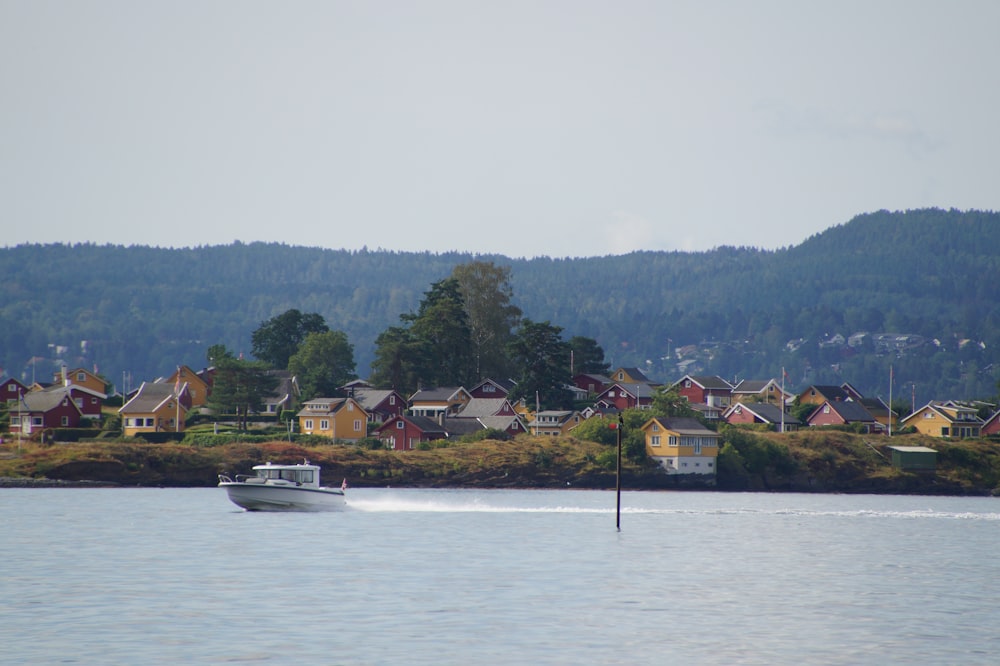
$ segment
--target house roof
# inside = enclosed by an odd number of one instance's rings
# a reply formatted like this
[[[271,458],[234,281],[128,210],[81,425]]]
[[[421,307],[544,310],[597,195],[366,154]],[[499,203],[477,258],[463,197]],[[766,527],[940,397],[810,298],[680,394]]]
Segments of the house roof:
[[[950,422],[969,423],[969,424],[982,423],[978,416],[977,410],[967,407],[961,407],[933,400],[901,420],[900,423],[905,423],[916,417],[929,409],[937,414],[941,417]]]
[[[413,394],[409,399],[409,403],[431,401],[448,401],[455,397],[459,392],[465,392],[464,388],[460,386],[454,387],[435,387],[420,389]]]
[[[466,418],[472,418],[495,415],[503,409],[504,405],[508,402],[506,398],[472,398],[462,409],[456,416]]]
[[[367,410],[374,409],[391,395],[397,393],[392,389],[387,390],[368,388],[355,388],[353,391],[353,397],[361,406]]]
[[[783,422],[786,424],[798,424],[801,422],[793,416],[784,412],[779,406],[766,403],[733,403],[726,411],[724,415],[726,417],[737,411],[737,406],[741,409],[749,412],[765,423],[779,424]]]
[[[650,381],[643,371],[636,367],[623,367],[615,370],[612,374],[615,374],[619,372],[623,372],[628,376],[638,381],[644,382],[648,382]]]
[[[841,417],[846,423],[869,422],[874,422],[875,420],[871,413],[861,403],[853,401],[839,401],[827,400],[816,408],[809,416],[809,420],[827,405]]]
[[[641,429],[645,430],[649,424],[656,421],[663,429],[681,434],[700,435],[717,435],[717,433],[706,427],[696,419],[685,417],[671,417],[667,418],[655,417],[646,422]]]
[[[470,389],[470,393],[487,384],[492,384],[501,390],[505,395],[510,393],[516,386],[516,382],[512,379],[499,379],[485,378]]]
[[[31,413],[46,413],[60,406],[64,399],[78,411],[79,409],[71,398],[70,392],[68,387],[59,386],[40,391],[29,392],[22,395],[20,409],[23,411]]]
[[[383,428],[401,419],[415,426],[422,432],[426,434],[431,433],[439,433],[443,436],[447,435],[446,428],[433,419],[426,416],[406,415],[389,420]]]
[[[814,391],[821,396],[832,402],[835,401],[845,401],[853,395],[842,386],[828,385],[811,385],[803,391],[800,395],[805,395]]]
[[[769,385],[772,380],[752,380],[744,379],[732,388],[734,393],[760,393]]]
[[[178,396],[174,391],[174,385],[169,383],[143,382],[132,398],[118,411],[123,414],[148,413],[155,412],[165,404]],[[185,382],[178,393],[183,394],[187,389],[187,383]],[[187,409],[181,401],[181,408]]]
[[[719,376],[698,376],[686,375],[672,385],[676,386],[688,379],[703,389],[732,391],[733,387],[728,381]]]
[[[295,416],[303,416],[333,414],[341,410],[344,406],[350,402],[355,402],[363,411],[364,409],[357,400],[350,398],[338,398],[320,397],[305,402],[302,408]]]

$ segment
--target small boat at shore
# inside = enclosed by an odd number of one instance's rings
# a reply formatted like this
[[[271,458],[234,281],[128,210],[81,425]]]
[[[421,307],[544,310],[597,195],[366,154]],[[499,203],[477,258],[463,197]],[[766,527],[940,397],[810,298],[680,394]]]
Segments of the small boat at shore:
[[[229,498],[233,503],[248,511],[342,511],[346,505],[346,479],[340,488],[325,487],[320,484],[320,467],[305,461],[301,464],[277,465],[270,462],[252,467],[255,475],[236,475],[234,479],[220,473],[218,486],[226,490]]]

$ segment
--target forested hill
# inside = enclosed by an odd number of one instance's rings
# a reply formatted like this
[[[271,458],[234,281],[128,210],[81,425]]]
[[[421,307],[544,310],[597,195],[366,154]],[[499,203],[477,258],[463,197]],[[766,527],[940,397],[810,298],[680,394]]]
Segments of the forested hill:
[[[1000,336],[1000,213],[933,210],[868,213],[810,238],[799,245],[774,251],[726,247],[699,253],[655,252],[577,259],[509,259],[502,256],[331,250],[259,243],[177,249],[86,245],[28,245],[0,249],[0,363],[9,374],[31,380],[32,358],[37,379],[48,379],[59,364],[97,366],[113,382],[129,370],[135,381],[167,374],[179,363],[203,368],[207,346],[218,343],[249,353],[251,332],[263,321],[290,308],[322,314],[331,328],[345,331],[354,346],[358,375],[367,376],[376,336],[415,308],[431,283],[447,276],[455,265],[476,259],[511,266],[514,301],[529,318],[562,326],[568,335],[597,338],[612,365],[643,366],[654,379],[672,380],[687,372],[758,378],[777,376],[786,367],[792,388],[808,383],[850,382],[867,394],[887,396],[888,364],[892,363],[897,381],[923,399],[987,397],[995,394]],[[910,335],[890,350],[882,334]]]

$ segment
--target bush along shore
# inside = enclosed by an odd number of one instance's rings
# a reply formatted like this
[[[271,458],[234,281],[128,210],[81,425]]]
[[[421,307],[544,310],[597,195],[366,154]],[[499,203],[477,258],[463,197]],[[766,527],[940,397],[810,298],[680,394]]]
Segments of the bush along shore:
[[[560,438],[523,436],[511,441],[455,443],[402,452],[344,444],[303,444],[281,441],[217,443],[210,445],[103,440],[88,442],[16,445],[8,441],[0,447],[0,487],[84,487],[103,486],[214,487],[220,474],[248,473],[255,464],[299,462],[305,459],[321,466],[325,485],[339,485],[343,478],[353,487],[579,488],[612,489],[616,481],[616,447],[565,437]],[[726,429],[717,464],[717,476],[669,476],[654,461],[623,458],[622,487],[629,490],[712,489],[731,491],[1000,495],[1000,443],[988,440],[947,441],[916,435],[883,437],[828,430],[811,430],[782,434]],[[935,471],[905,471],[893,466],[890,446],[925,446],[938,451]]]

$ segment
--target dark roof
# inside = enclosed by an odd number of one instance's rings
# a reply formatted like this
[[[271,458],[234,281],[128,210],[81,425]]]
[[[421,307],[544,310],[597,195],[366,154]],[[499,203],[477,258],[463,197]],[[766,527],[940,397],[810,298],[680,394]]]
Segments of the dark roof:
[[[829,404],[832,409],[848,423],[863,422],[874,422],[875,420],[871,413],[862,404],[852,401],[828,401],[823,404]],[[821,410],[824,405],[820,405],[811,413],[810,418]]]
[[[423,433],[440,433],[447,436],[446,428],[433,419],[425,416],[407,415],[389,420],[388,424],[401,418],[414,425],[420,429]]]
[[[721,377],[717,376],[698,376],[686,375],[672,385],[673,386],[679,385],[686,379],[690,380],[705,389],[714,389],[731,391],[733,387],[730,383]]]
[[[656,419],[665,429],[681,433],[698,434],[708,433],[714,435],[718,434],[706,427],[697,419],[685,417],[672,417],[668,418],[658,418]]]
[[[842,386],[826,385],[812,385],[802,393],[814,391],[830,401],[845,401],[853,395]]]

